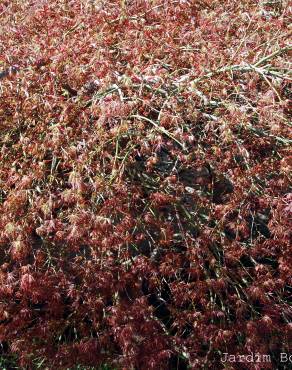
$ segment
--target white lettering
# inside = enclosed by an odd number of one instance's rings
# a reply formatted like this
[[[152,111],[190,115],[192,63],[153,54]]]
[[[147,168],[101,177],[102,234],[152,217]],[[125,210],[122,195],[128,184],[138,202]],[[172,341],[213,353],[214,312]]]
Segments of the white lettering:
[[[253,354],[248,354],[250,355],[246,355],[246,361],[249,362],[254,362],[254,359]]]
[[[280,356],[280,362],[287,362],[288,361],[288,357],[287,353],[281,353]]]
[[[271,362],[271,356],[269,355],[263,355],[262,358],[262,362]]]
[[[228,358],[228,353],[223,353],[224,357],[223,356],[222,362],[226,362]]]
[[[272,362],[271,357],[270,355],[264,354],[262,355],[258,353],[252,353],[244,355],[232,355],[227,353],[223,353],[223,358],[220,360],[224,363],[227,362],[238,362],[242,363],[246,362],[251,363],[259,363],[263,362],[266,363],[270,363]],[[286,353],[281,353],[281,356],[280,361],[283,362],[292,362],[292,353],[290,356]]]
[[[229,362],[236,362],[236,356],[234,355],[229,355]]]
[[[245,355],[238,355],[238,362],[245,362]]]
[[[261,362],[260,354],[258,353],[256,353],[255,356],[255,362]]]

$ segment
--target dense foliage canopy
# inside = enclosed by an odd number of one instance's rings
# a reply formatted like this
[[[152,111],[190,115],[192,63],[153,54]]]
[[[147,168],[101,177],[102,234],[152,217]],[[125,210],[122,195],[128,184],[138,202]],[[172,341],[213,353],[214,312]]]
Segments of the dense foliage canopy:
[[[272,363],[265,363],[265,369],[279,367],[279,353],[291,351],[292,334],[291,285],[291,257],[289,226],[292,200],[289,155],[291,76],[289,68],[289,18],[288,1],[228,0],[119,0],[57,0],[45,1],[13,0],[0,2],[0,330],[0,368],[24,368],[73,369],[76,365],[122,369],[224,369],[223,353],[236,354],[260,353],[270,355]],[[233,369],[262,369],[263,364],[233,363]]]

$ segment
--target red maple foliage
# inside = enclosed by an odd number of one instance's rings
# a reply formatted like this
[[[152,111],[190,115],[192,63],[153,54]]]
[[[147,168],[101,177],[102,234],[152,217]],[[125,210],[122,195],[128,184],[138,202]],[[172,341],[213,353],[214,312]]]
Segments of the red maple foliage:
[[[291,80],[289,69],[289,1],[134,0],[90,1],[70,0],[34,1],[1,1],[0,8],[0,259],[0,364],[13,369],[12,358],[22,368],[68,369],[78,365],[98,368],[104,364],[119,369],[223,369],[222,354],[266,353],[272,360],[265,368],[278,367],[280,353],[291,350],[292,335],[291,284],[291,192],[289,147]],[[232,363],[234,369],[255,369],[258,364]]]

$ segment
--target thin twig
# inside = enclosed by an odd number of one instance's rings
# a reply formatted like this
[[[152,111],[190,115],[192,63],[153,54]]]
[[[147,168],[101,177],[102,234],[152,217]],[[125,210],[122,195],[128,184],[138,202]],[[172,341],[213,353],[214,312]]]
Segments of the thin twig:
[[[177,139],[168,131],[163,127],[158,125],[157,123],[150,119],[146,117],[137,114],[135,115],[129,116],[132,118],[136,118],[142,120],[143,120],[150,123],[154,126],[156,130],[163,134],[164,134],[181,146],[184,150],[186,146]]]
[[[286,52],[287,51],[292,50],[292,45],[287,45],[286,47],[279,49],[272,53],[267,56],[266,56],[262,58],[257,62],[254,65],[253,63],[254,67],[257,67],[269,60],[270,60],[277,56]]]

